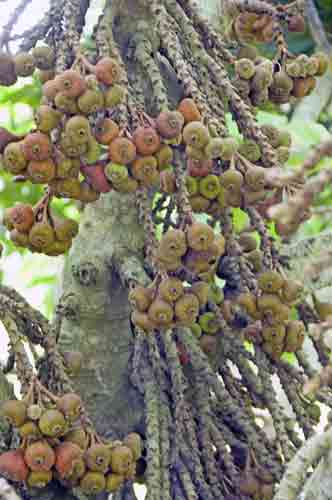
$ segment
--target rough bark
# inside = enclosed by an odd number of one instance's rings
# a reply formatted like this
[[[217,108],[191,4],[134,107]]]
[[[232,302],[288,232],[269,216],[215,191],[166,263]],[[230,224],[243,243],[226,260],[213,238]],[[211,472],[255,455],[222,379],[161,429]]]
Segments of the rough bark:
[[[59,341],[60,347],[66,350],[80,350],[84,355],[83,368],[75,383],[85,402],[98,431],[106,435],[120,438],[134,429],[141,429],[142,409],[142,402],[136,391],[132,389],[128,379],[128,364],[132,350],[132,333],[129,322],[130,310],[127,298],[127,290],[119,277],[119,271],[136,280],[145,283],[147,278],[142,267],[143,232],[138,222],[136,208],[132,197],[107,194],[97,203],[86,208],[81,225],[80,233],[75,241],[66,266],[63,285],[64,293],[62,299],[66,316]]]

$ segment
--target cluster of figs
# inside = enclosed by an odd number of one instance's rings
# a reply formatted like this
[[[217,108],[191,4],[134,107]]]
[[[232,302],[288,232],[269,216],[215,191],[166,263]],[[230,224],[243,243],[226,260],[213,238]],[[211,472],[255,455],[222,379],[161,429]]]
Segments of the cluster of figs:
[[[170,229],[162,236],[154,257],[160,271],[153,283],[148,287],[135,287],[130,293],[129,298],[134,310],[132,316],[132,320],[135,326],[139,327],[145,331],[160,330],[181,326],[191,327],[196,321],[201,308],[205,306],[208,298],[209,286],[207,282],[214,275],[219,258],[225,253],[225,239],[221,234],[216,235],[210,225],[194,221],[183,229]],[[183,272],[188,272],[193,277],[191,285],[185,283],[182,277]]]
[[[252,106],[261,106],[269,102],[277,104],[285,104],[294,99],[302,98],[310,94],[316,86],[316,78],[321,76],[326,72],[329,62],[328,57],[322,52],[318,52],[310,57],[304,54],[297,56],[290,53],[287,48],[282,30],[283,20],[287,31],[295,33],[305,32],[305,21],[301,13],[291,13],[286,6],[278,5],[275,10],[275,17],[269,11],[263,12],[245,11],[238,13],[232,21],[229,32],[230,37],[240,41],[242,46],[238,52],[233,81],[243,99]],[[278,48],[278,54],[273,62],[259,55],[258,50],[252,45],[245,44],[270,43],[276,41]]]
[[[104,491],[115,492],[127,481],[133,480],[136,475],[136,465],[142,454],[142,439],[137,433],[129,433],[123,441],[108,442],[97,435],[87,419],[85,419],[81,398],[76,393],[67,393],[60,396],[53,395],[36,379],[25,397],[21,400],[8,400],[2,404],[1,413],[13,427],[17,429],[20,439],[20,447],[0,454],[0,474],[10,480],[22,484],[29,488],[44,488],[53,480],[57,480],[67,488],[79,487],[85,494],[94,495]]]
[[[303,290],[302,284],[295,280],[284,278],[281,274],[276,271],[266,271],[259,274],[257,282],[258,288],[257,293],[249,292],[240,294],[235,301],[249,316],[254,322],[245,329],[245,335],[247,339],[262,347],[265,352],[270,355],[272,359],[278,360],[284,352],[290,352],[294,353],[301,349],[305,338],[305,326],[303,322],[292,318],[292,308],[298,303],[301,298]]]

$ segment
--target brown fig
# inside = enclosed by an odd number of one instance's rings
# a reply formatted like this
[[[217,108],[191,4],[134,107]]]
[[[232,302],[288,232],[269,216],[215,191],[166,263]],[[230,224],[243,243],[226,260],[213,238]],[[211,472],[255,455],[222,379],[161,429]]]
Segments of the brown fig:
[[[32,471],[48,471],[52,468],[55,463],[55,454],[53,450],[46,440],[38,441],[28,446],[25,452],[24,457],[26,463]]]
[[[95,68],[95,73],[98,80],[103,83],[107,85],[111,85],[120,81],[121,77],[121,68],[116,60],[109,57],[105,57],[99,60]]]
[[[60,476],[64,479],[72,474],[74,466],[77,461],[82,459],[83,455],[83,451],[78,445],[74,443],[69,441],[65,441],[56,447],[55,451],[56,459],[55,463],[55,467]]]
[[[195,321],[199,313],[199,301],[197,297],[192,293],[186,293],[176,301],[175,306],[175,314],[177,319],[183,324],[187,326],[192,325]]]
[[[118,137],[111,142],[109,146],[109,152],[110,158],[113,162],[118,164],[127,165],[135,160],[136,154],[136,148],[133,142],[123,137]]]
[[[26,481],[29,473],[29,470],[24,460],[24,452],[21,448],[16,450],[12,450],[1,454],[0,457],[0,474],[6,478],[12,481],[17,482],[21,482]]]
[[[201,114],[194,100],[190,98],[184,98],[180,103],[178,107],[178,111],[183,115],[185,124],[195,121],[200,121],[201,119]]]
[[[176,139],[181,133],[184,123],[184,117],[180,112],[176,111],[165,111],[160,113],[156,121],[157,131],[166,139]]]
[[[187,239],[189,247],[196,251],[205,251],[209,250],[209,249],[212,244],[214,240],[214,232],[212,228],[208,225],[203,223],[196,222],[188,227],[187,232]]]
[[[138,285],[129,292],[128,298],[130,303],[132,307],[140,312],[146,312],[151,304],[153,294],[153,290]]]
[[[152,155],[157,152],[160,146],[160,138],[156,130],[152,127],[143,127],[141,126],[136,129],[133,135],[133,141],[136,147],[138,153],[142,155]]]
[[[87,87],[86,83],[84,79],[79,72],[70,69],[63,72],[56,77],[56,83],[59,90],[64,95],[70,98],[76,98],[82,95],[85,91]]]
[[[39,132],[32,132],[27,135],[23,141],[22,145],[24,154],[27,160],[34,161],[39,161],[46,160],[51,157],[52,149],[52,145],[48,136]]]
[[[29,179],[32,183],[37,184],[46,184],[50,182],[55,178],[56,174],[56,166],[53,160],[51,158],[41,161],[34,160],[29,162],[27,173],[29,175]]]
[[[148,315],[153,323],[160,327],[166,327],[170,325],[173,319],[174,312],[172,306],[167,302],[157,297],[151,304],[148,311]]]
[[[96,138],[99,143],[105,145],[109,145],[114,139],[118,137],[120,131],[118,126],[116,122],[108,118],[98,120],[95,127],[94,132]]]
[[[20,203],[11,208],[6,210],[6,215],[11,224],[17,231],[25,233],[29,232],[34,223],[34,213],[31,205],[25,204]]]

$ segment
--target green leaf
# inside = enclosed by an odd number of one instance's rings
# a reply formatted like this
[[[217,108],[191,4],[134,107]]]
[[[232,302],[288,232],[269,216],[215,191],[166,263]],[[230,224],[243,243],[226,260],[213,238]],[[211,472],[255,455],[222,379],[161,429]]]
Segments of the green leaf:
[[[235,230],[235,231],[239,232],[241,231],[248,225],[249,219],[248,215],[244,211],[239,208],[232,208],[232,213],[233,223]]]
[[[297,359],[294,353],[284,352],[281,357],[281,360],[286,362],[292,365],[296,363],[297,361]]]
[[[35,277],[28,283],[27,288],[31,288],[40,285],[52,285],[56,284],[57,280],[57,276],[55,275],[48,275],[44,276],[37,276]]]

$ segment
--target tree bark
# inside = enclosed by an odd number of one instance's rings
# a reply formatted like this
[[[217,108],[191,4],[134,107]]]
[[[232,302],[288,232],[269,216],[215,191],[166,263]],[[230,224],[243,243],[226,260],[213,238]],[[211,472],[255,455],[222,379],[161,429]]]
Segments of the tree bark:
[[[85,402],[98,431],[107,436],[120,439],[128,432],[142,430],[142,400],[129,382],[128,366],[133,346],[133,336],[130,326],[130,309],[127,297],[127,291],[119,276],[119,271],[138,281],[146,282],[146,276],[141,263],[144,238],[143,229],[139,226],[134,198],[113,193],[102,196],[101,200],[86,209],[82,219],[80,232],[75,241],[66,265],[63,286],[64,294],[62,298],[66,317],[64,321],[59,342],[60,347],[65,350],[80,350],[83,355],[83,368],[74,383]]]

